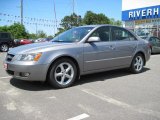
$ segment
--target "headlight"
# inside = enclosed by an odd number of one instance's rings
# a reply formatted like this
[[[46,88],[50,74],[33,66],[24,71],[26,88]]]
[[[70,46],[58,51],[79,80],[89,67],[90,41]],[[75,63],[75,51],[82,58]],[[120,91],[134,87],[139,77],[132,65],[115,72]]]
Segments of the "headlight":
[[[20,61],[38,61],[42,55],[42,53],[33,53],[29,54],[22,54],[17,57],[17,60]]]

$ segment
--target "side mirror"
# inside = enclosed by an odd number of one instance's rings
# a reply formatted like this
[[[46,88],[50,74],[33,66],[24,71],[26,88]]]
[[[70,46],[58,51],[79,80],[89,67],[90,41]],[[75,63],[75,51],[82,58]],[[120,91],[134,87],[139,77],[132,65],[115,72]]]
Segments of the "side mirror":
[[[93,42],[97,42],[101,41],[99,37],[91,37],[86,41],[90,43]]]

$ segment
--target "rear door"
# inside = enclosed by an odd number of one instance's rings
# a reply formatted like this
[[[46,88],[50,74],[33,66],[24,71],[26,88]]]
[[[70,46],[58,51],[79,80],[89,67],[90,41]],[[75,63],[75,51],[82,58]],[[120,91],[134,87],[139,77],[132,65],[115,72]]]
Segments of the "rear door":
[[[115,64],[117,66],[127,66],[125,65],[129,66],[131,64],[132,58],[135,52],[138,42],[138,41],[134,35],[132,35],[132,33],[127,30],[123,28],[117,27],[112,27],[111,34],[112,32],[112,37],[111,41],[117,42],[116,43],[116,49]]]

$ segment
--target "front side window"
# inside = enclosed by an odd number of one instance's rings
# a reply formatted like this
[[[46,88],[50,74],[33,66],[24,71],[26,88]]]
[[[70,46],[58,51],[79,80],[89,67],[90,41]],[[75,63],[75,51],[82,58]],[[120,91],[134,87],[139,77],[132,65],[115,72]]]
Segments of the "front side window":
[[[122,28],[114,27],[112,27],[112,40],[115,41],[121,41],[132,40],[136,40],[136,38],[128,31]]]
[[[78,42],[84,38],[94,27],[76,27],[78,28],[73,28],[69,30],[67,30],[67,31],[62,33],[54,38],[52,41],[53,42]]]
[[[110,27],[106,27],[108,26],[99,28],[94,32],[93,33],[91,36],[92,37],[99,37],[101,41],[109,41],[110,39]]]

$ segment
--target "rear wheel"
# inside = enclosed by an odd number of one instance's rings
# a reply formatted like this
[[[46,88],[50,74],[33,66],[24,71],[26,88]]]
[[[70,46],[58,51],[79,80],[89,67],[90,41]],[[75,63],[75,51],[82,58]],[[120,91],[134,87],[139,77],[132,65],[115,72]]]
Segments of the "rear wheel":
[[[134,55],[136,56],[134,57],[130,68],[132,73],[136,73],[135,74],[142,72],[144,65],[145,62],[142,54],[136,54],[138,55]]]
[[[58,88],[65,88],[71,86],[74,81],[75,81],[77,73],[77,69],[75,64],[74,63],[74,62],[67,58],[63,59],[61,59],[56,61],[51,67],[49,74],[49,82],[53,87]]]
[[[0,46],[0,50],[3,52],[7,52],[9,50],[9,46],[6,44],[1,44]]]

